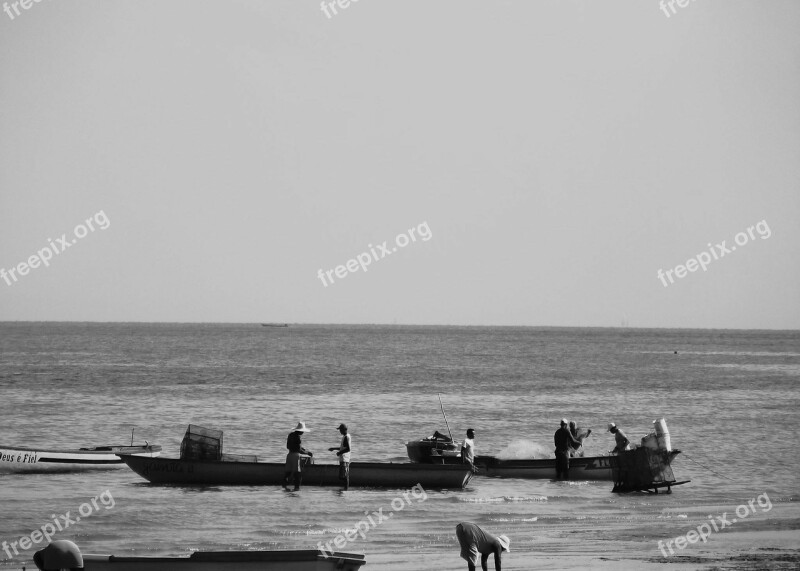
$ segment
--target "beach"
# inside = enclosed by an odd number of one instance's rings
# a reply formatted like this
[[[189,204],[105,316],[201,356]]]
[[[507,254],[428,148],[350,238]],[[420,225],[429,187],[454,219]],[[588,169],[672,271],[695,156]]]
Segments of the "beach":
[[[407,462],[404,443],[446,429],[436,394],[440,393],[455,438],[474,427],[478,453],[507,457],[552,453],[552,436],[562,416],[594,429],[585,446],[587,455],[608,453],[614,443],[604,426],[614,420],[634,442],[652,430],[654,419],[667,419],[673,447],[682,450],[672,465],[677,480],[692,480],[666,494],[612,494],[610,482],[473,478],[465,490],[426,490],[426,500],[412,503],[343,550],[367,554],[367,569],[461,569],[454,526],[465,520],[511,538],[511,550],[503,559],[503,569],[789,569],[797,566],[800,519],[797,456],[764,454],[763,443],[775,438],[776,427],[793,425],[799,402],[800,357],[797,332],[607,329],[293,325],[285,329],[257,325],[87,324],[2,324],[2,383],[6,389],[0,408],[4,445],[79,446],[129,442],[133,428],[135,441],[162,444],[164,457],[178,457],[181,437],[190,423],[224,430],[225,452],[258,454],[260,460],[283,461],[286,435],[301,420],[312,429],[303,440],[321,463],[336,463],[328,448],[339,444],[338,422],[349,424],[355,461]],[[3,510],[0,541],[14,541],[107,490],[114,497],[114,508],[103,507],[54,537],[73,540],[85,554],[187,555],[196,550],[314,549],[354,526],[367,513],[385,509],[405,490],[304,488],[297,494],[267,487],[180,487],[151,485],[126,468],[88,473],[0,474]],[[665,558],[658,546],[726,513],[729,520],[741,504],[748,508],[746,517]],[[40,544],[0,562],[3,569],[27,567]]]

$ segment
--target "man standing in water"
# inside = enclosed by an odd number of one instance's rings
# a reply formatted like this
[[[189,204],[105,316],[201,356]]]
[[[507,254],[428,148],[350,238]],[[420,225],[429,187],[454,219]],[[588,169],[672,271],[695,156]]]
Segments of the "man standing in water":
[[[590,429],[586,430],[582,429],[579,430],[575,421],[569,421],[569,429],[574,438],[581,442],[581,447],[576,449],[572,448],[570,452],[570,457],[584,457],[584,452],[582,446],[583,441],[591,434],[592,430]]]
[[[475,460],[474,441],[474,436],[475,438],[474,430],[471,428],[466,431],[466,438],[465,438],[461,448],[461,452],[462,462],[469,464],[475,473],[474,458]]]
[[[569,462],[570,452],[572,448],[578,449],[582,444],[573,437],[568,427],[568,422],[566,418],[562,418],[560,422],[560,427],[554,434],[555,453],[556,459],[556,475],[557,479],[569,480]]]
[[[468,562],[468,571],[476,571],[479,553],[482,571],[488,571],[488,558],[490,554],[494,554],[495,570],[501,571],[501,555],[503,551],[509,552],[510,539],[506,535],[496,536],[487,533],[474,523],[467,522],[457,524],[456,533],[461,549],[460,556]]]
[[[309,451],[302,447],[302,443],[301,439],[303,434],[310,431],[303,422],[299,422],[296,428],[288,435],[286,447],[289,451],[286,457],[286,461],[284,483],[284,488],[287,490],[291,475],[294,483],[294,490],[299,492],[302,479],[302,472],[303,454],[310,457],[314,455]]]
[[[333,447],[329,448],[329,451],[336,451],[340,463],[339,472],[339,479],[344,481],[344,490],[349,490],[349,467],[351,459],[351,437],[348,433],[348,427],[344,424],[340,424],[338,429],[342,437],[341,443],[339,447]]]
[[[621,430],[616,427],[615,423],[609,423],[608,429],[615,437],[615,441],[616,445],[612,453],[618,454],[628,449],[629,440]]]

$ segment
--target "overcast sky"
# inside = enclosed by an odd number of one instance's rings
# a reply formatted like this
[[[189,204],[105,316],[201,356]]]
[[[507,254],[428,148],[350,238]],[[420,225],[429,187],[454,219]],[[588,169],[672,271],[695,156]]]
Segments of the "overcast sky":
[[[0,269],[0,320],[490,324],[580,326],[799,328],[800,312],[800,1],[701,0],[663,12],[657,0],[491,0],[361,0],[326,16],[317,0],[44,1],[0,13]],[[730,251],[679,278],[675,268],[702,253]],[[64,233],[71,246],[42,265],[39,250],[57,248]],[[371,265],[351,272],[345,264],[363,252]],[[413,228],[416,239],[399,248],[396,236]],[[390,255],[382,258],[378,245],[386,241]]]

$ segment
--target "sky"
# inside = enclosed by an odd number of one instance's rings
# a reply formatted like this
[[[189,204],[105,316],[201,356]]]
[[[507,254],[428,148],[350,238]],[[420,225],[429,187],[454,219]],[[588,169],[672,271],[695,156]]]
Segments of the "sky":
[[[45,0],[0,11],[0,271],[0,321],[262,322],[797,329],[800,323],[800,5],[794,0],[696,0],[683,7],[652,0],[436,0],[361,0],[332,7],[307,0],[173,0]]]

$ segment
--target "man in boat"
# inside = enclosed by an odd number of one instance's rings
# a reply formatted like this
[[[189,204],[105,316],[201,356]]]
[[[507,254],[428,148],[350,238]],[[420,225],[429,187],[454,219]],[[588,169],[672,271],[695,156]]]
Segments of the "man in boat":
[[[584,453],[582,446],[583,441],[591,434],[592,430],[578,429],[576,421],[570,421],[568,426],[573,437],[581,443],[581,446],[577,448],[571,447],[570,452],[570,457],[583,457]]]
[[[495,570],[501,571],[501,555],[503,551],[509,552],[510,539],[506,535],[497,536],[487,533],[474,523],[464,522],[456,525],[456,533],[461,549],[460,556],[468,562],[468,571],[476,571],[479,553],[482,571],[488,571],[488,558],[490,554],[494,554]]]
[[[466,437],[464,440],[460,450],[462,459],[462,463],[468,463],[473,471],[474,473],[476,470],[474,463],[475,456],[474,449],[474,436],[475,438],[474,430],[471,428],[466,431]]]
[[[344,490],[349,490],[349,469],[351,458],[351,435],[348,434],[348,427],[343,423],[339,425],[338,429],[342,437],[341,443],[339,447],[332,447],[327,450],[332,451],[336,451],[340,463],[339,474],[339,479],[344,480]]]
[[[300,490],[302,478],[302,465],[304,460],[303,456],[313,457],[313,453],[302,447],[302,435],[311,430],[306,428],[304,422],[299,422],[296,428],[288,435],[286,447],[289,451],[286,458],[286,462],[284,482],[284,488],[288,489],[288,485],[291,477],[294,483],[294,491]]]
[[[608,428],[609,432],[614,433],[615,441],[616,445],[612,453],[617,454],[624,451],[628,449],[629,441],[625,434],[613,423],[609,423]]]
[[[566,418],[562,418],[560,422],[560,428],[555,432],[554,437],[556,464],[556,475],[557,479],[569,480],[569,462],[570,452],[572,448],[578,449],[581,445],[581,442],[574,438],[568,427],[568,422]]]

